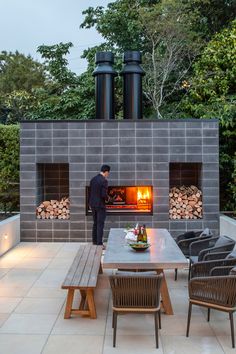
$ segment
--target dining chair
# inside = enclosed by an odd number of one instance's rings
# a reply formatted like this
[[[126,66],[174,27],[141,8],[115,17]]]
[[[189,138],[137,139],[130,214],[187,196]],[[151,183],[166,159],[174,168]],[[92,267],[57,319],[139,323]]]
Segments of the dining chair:
[[[191,317],[192,305],[195,305],[205,307],[208,309],[208,315],[207,320],[210,321],[210,309],[213,309],[229,313],[231,333],[232,347],[235,348],[234,325],[233,313],[236,311],[236,275],[228,275],[226,276],[221,276],[199,277],[191,279],[189,283],[189,305],[186,336],[189,336],[190,323]]]
[[[189,258],[190,262],[189,267],[189,278],[190,280],[191,270],[191,266],[196,263],[203,261],[210,255],[214,253],[225,252],[231,252],[233,249],[235,245],[235,241],[229,237],[224,235],[223,236],[206,239],[199,241],[193,242],[190,246],[190,254]]]
[[[158,333],[158,317],[159,319],[159,328],[161,328],[160,299],[160,290],[162,279],[162,274],[158,275],[154,272],[144,273],[135,272],[137,273],[128,272],[121,275],[111,275],[109,278],[112,292],[113,306],[113,316],[112,320],[113,334],[113,347],[117,346],[116,345],[117,319],[119,314],[137,313],[148,314],[154,314],[156,348],[159,348]]]
[[[212,231],[209,229],[207,228],[201,231],[189,231],[179,235],[175,238],[175,240],[178,246],[186,257],[187,258],[189,258],[190,253],[189,252],[190,244],[198,240],[202,240],[210,238],[213,236]],[[178,270],[176,267],[175,272],[175,282],[177,279],[178,274]]]

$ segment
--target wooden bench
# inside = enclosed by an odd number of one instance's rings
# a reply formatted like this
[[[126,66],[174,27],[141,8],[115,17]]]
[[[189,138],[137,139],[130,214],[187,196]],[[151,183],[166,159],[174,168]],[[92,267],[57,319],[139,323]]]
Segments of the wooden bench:
[[[94,298],[94,289],[96,288],[98,275],[100,273],[102,273],[101,260],[102,250],[102,246],[98,246],[89,244],[87,245],[82,245],[79,249],[70,268],[64,281],[62,285],[62,289],[67,289],[68,292],[65,311],[64,318],[66,319],[70,318],[72,314],[78,315],[89,316],[94,319],[97,318],[95,305]],[[81,300],[78,308],[72,308],[75,290],[80,290]]]

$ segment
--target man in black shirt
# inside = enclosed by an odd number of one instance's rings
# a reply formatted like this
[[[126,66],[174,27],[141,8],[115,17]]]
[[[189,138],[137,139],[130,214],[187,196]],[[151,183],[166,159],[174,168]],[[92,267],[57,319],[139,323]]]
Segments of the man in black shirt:
[[[93,227],[92,234],[93,244],[98,245],[103,245],[103,234],[104,224],[106,216],[106,205],[105,203],[108,198],[107,192],[108,186],[107,178],[109,175],[110,170],[110,166],[104,164],[101,168],[101,172],[90,180],[90,187],[89,204],[91,208],[93,217]]]

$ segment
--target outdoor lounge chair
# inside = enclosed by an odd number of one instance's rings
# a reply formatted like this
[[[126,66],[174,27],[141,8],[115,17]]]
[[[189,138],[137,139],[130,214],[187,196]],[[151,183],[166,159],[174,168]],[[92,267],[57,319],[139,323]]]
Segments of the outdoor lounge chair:
[[[159,348],[158,339],[158,316],[159,318],[159,326],[161,329],[160,304],[160,288],[162,279],[162,275],[158,275],[154,272],[144,273],[134,273],[128,272],[121,275],[113,275],[109,277],[112,292],[113,304],[113,317],[112,321],[113,331],[113,348],[116,344],[117,318],[118,314],[136,313],[154,314],[156,347]]]

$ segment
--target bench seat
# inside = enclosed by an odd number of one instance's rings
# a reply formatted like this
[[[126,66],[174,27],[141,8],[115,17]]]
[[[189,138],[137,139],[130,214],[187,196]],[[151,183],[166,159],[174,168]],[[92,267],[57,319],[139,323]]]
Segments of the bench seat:
[[[97,318],[95,305],[94,298],[94,289],[96,288],[98,275],[100,273],[102,273],[101,261],[102,251],[102,246],[99,246],[88,244],[84,245],[81,245],[76,255],[70,268],[62,285],[62,289],[68,290],[65,312],[64,317],[66,319],[70,318],[72,314],[76,315],[89,316],[94,319]],[[81,300],[78,308],[72,308],[75,290],[79,290],[81,295]]]

